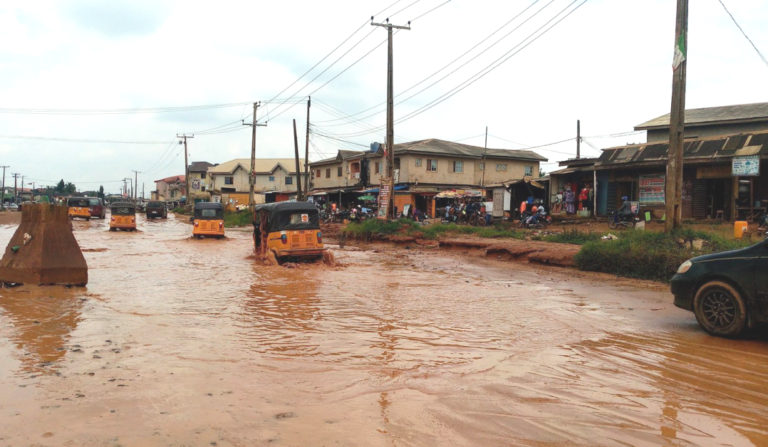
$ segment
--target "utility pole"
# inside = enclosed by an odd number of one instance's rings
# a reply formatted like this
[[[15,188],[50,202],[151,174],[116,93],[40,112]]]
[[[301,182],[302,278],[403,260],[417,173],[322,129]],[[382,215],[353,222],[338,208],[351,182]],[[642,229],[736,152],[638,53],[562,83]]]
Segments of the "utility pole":
[[[17,173],[13,173],[14,181],[14,200],[13,198],[14,203],[17,203],[18,195],[17,187],[17,183],[18,177],[22,174]]]
[[[190,192],[191,191],[190,187],[189,168],[188,157],[187,138],[194,138],[194,135],[189,136],[185,134],[179,135],[177,133],[177,137],[183,140],[185,156],[185,176],[186,198],[186,207],[191,207]],[[182,140],[178,141],[181,145]]]
[[[241,123],[244,125],[252,127],[252,139],[251,162],[249,177],[249,204],[252,209],[255,204],[255,196],[254,192],[256,180],[255,175],[256,144],[256,131],[257,127],[266,127],[268,124],[259,124],[257,121],[257,112],[260,102],[255,102],[253,105],[253,123]]]
[[[394,218],[394,154],[394,115],[393,111],[394,107],[393,96],[393,29],[410,30],[410,20],[407,26],[398,26],[389,23],[389,19],[386,19],[386,23],[373,23],[374,18],[372,15],[371,20],[371,26],[378,26],[386,28],[388,32],[388,58],[387,81],[387,133],[386,137],[387,161],[387,169],[386,171],[390,181],[389,196],[386,213],[387,220]]]
[[[134,204],[137,203],[138,195],[137,197],[138,189],[138,175],[139,171],[134,170],[131,172],[134,172],[135,176],[135,180],[134,185],[135,183],[134,194]]]
[[[296,121],[294,118],[293,123],[294,136],[295,150],[295,160],[297,175],[297,201],[304,201],[302,193],[302,189],[300,165],[299,152],[297,132],[296,125]]]
[[[484,189],[484,184],[485,172],[487,168],[487,144],[488,132],[488,128],[486,125],[485,142],[485,147],[483,159],[483,170],[481,184],[481,188]]]
[[[665,231],[669,232],[681,226],[683,171],[684,132],[687,67],[688,0],[678,0],[675,37],[675,55],[673,61],[673,82],[670,121],[670,133],[665,192],[666,210]]]
[[[0,166],[1,167],[3,168],[2,191],[2,199],[0,202],[0,208],[4,210],[5,208],[5,202],[4,200],[6,192],[5,187],[5,174],[6,168],[9,168],[9,166]]]
[[[577,128],[576,149],[576,158],[580,160],[580,145],[581,141],[580,130],[580,120],[577,120]]]
[[[145,188],[145,184],[143,181],[142,186],[142,202],[144,201],[145,197],[145,190],[144,192]]]
[[[22,194],[23,194],[24,186],[24,180],[25,176],[23,174],[21,177]]]
[[[310,188],[310,176],[308,166],[309,162],[308,158],[309,148],[310,124],[310,117],[311,97],[308,97],[307,108],[307,119],[306,132],[305,155],[305,165],[304,163],[305,171],[305,180],[304,184],[305,188],[304,200],[306,201],[308,199],[308,195]]]

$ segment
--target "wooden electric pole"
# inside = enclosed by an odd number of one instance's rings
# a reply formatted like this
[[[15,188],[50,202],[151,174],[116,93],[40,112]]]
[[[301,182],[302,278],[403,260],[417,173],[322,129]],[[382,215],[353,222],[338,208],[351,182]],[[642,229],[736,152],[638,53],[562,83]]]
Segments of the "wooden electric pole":
[[[302,191],[301,172],[300,168],[301,166],[299,156],[298,138],[297,135],[296,121],[294,118],[293,123],[294,142],[295,148],[295,161],[297,176],[297,201],[303,201]]]
[[[306,140],[305,143],[305,162],[304,166],[305,170],[304,175],[305,175],[304,188],[305,193],[304,196],[304,201],[308,200],[308,196],[310,188],[310,178],[308,166],[309,162],[308,158],[309,148],[310,126],[310,119],[311,97],[308,97],[307,108]]]
[[[673,79],[672,98],[670,118],[670,134],[665,189],[666,211],[665,231],[670,232],[676,228],[680,228],[682,223],[682,202],[683,168],[685,105],[687,69],[687,39],[688,17],[688,0],[678,0],[675,39],[675,54],[673,62]]]
[[[265,128],[268,124],[258,124],[257,119],[257,112],[261,102],[255,102],[253,105],[253,123],[242,123],[243,125],[252,126],[252,138],[251,163],[249,175],[249,205],[252,209],[255,204],[255,195],[254,190],[256,181],[255,174],[256,144],[256,129],[260,126]]]
[[[484,184],[485,172],[487,168],[487,142],[488,132],[488,128],[486,125],[485,140],[485,147],[483,159],[483,170],[481,182],[481,188],[484,189]]]
[[[388,33],[388,58],[387,81],[387,122],[386,145],[387,158],[386,169],[386,175],[388,176],[390,185],[389,190],[389,199],[387,204],[386,219],[392,219],[395,217],[394,208],[394,190],[395,186],[394,177],[394,126],[393,111],[394,107],[393,96],[393,29],[410,30],[410,22],[405,26],[398,26],[389,23],[389,19],[384,23],[373,23],[374,17],[371,17],[371,25],[383,27],[387,29]]]
[[[185,179],[186,197],[186,201],[185,205],[190,211],[192,206],[190,198],[191,194],[189,173],[187,138],[194,138],[194,135],[189,135],[184,134],[180,135],[177,134],[177,137],[181,139],[180,142],[181,144],[183,139],[183,141],[185,156]]]
[[[0,166],[1,167],[3,168],[2,190],[2,199],[0,202],[0,207],[1,209],[5,209],[5,196],[6,192],[5,187],[5,180],[6,168],[9,168],[9,166]]]

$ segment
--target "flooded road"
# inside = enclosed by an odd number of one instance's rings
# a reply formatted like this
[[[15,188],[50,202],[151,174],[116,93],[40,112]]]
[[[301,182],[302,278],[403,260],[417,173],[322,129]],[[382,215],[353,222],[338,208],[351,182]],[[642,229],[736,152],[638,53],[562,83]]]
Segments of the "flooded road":
[[[252,258],[250,232],[228,230],[228,240],[190,240],[191,226],[171,218],[165,221],[139,222],[139,233],[110,233],[103,221],[75,222],[75,234],[88,261],[90,282],[84,289],[26,287],[0,291],[0,446],[365,446],[732,445],[768,445],[768,344],[764,338],[736,341],[712,338],[700,331],[692,314],[674,308],[666,288],[567,271],[476,259],[461,252],[335,250],[342,267],[305,266],[295,269],[263,266]],[[0,227],[0,244],[5,245],[16,227]]]

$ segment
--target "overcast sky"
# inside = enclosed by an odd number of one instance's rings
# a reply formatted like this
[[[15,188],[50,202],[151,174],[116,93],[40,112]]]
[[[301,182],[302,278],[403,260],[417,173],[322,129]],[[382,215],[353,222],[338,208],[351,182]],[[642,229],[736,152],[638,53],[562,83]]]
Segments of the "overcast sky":
[[[574,11],[585,0],[453,0],[428,13],[446,0],[208,1],[115,0],[3,1],[0,7],[0,112],[0,164],[8,165],[6,184],[14,171],[40,186],[65,178],[84,190],[103,186],[113,193],[135,169],[149,194],[154,180],[184,172],[184,155],[174,136],[178,133],[196,133],[189,145],[190,161],[220,162],[250,156],[250,128],[238,124],[253,111],[248,102],[263,101],[257,145],[257,157],[293,157],[292,119],[296,118],[302,154],[306,121],[306,95],[313,94],[311,160],[333,156],[336,150],[359,148],[384,139],[386,84],[386,44],[386,30],[368,25],[372,14],[378,22],[390,17],[395,25],[413,21],[411,30],[395,34],[395,94],[399,94],[443,68],[504,25],[502,29],[452,65],[396,99],[395,118],[409,118],[396,125],[396,142],[436,138],[483,146],[485,126],[490,126],[489,147],[515,149],[574,138],[578,118],[586,137],[631,131],[633,126],[670,111],[675,11],[675,0],[590,0]],[[692,0],[690,10],[687,108],[768,101],[768,69],[716,0]],[[768,53],[768,0],[723,0],[758,48]],[[235,103],[229,107],[174,112],[82,115],[77,109],[143,109]],[[453,96],[417,115],[408,116],[458,88],[504,55],[517,54]],[[554,162],[575,155],[574,141],[535,150]],[[612,138],[589,138],[599,148],[646,140],[644,133]],[[11,138],[7,136],[55,139],[112,140],[152,144],[101,143]],[[572,10],[571,14],[525,48],[526,39],[543,25],[542,32]],[[347,38],[341,48],[288,90],[284,90]],[[30,114],[31,109],[64,109],[52,114]],[[584,157],[599,152],[582,144]],[[277,95],[295,100],[268,102]],[[215,127],[228,132],[202,134]]]

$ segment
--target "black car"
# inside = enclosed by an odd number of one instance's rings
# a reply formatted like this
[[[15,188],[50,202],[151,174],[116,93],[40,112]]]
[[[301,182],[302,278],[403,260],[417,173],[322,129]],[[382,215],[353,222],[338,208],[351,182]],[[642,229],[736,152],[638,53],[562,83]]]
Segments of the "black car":
[[[160,218],[164,219],[167,218],[167,208],[165,202],[159,201],[151,201],[146,204],[146,218]]]
[[[768,239],[748,248],[697,257],[682,264],[673,278],[671,286],[675,306],[694,312],[699,324],[708,334],[725,337],[738,337],[750,324],[768,321]]]

